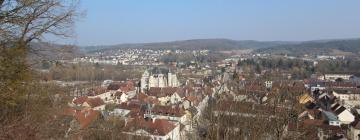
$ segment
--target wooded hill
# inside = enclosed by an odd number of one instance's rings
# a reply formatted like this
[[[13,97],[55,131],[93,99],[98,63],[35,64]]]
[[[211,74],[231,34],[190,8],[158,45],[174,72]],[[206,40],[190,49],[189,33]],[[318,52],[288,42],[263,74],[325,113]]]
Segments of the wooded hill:
[[[285,44],[292,44],[292,42],[272,41],[264,42],[260,41],[246,40],[241,41],[226,39],[195,39],[191,40],[186,40],[166,42],[146,43],[124,44],[114,45],[92,46],[82,47],[85,51],[89,52],[104,51],[120,49],[127,48],[134,48],[157,49],[171,49],[194,50],[199,50],[203,49],[214,50],[223,50],[246,49],[250,49],[248,48],[254,49],[261,48],[272,47]]]
[[[271,47],[258,49],[254,52],[259,53],[282,54],[286,54],[294,56],[301,56],[306,54],[311,55],[356,55],[360,54],[360,39],[349,39],[345,40],[340,40],[310,41],[294,44],[287,44]]]

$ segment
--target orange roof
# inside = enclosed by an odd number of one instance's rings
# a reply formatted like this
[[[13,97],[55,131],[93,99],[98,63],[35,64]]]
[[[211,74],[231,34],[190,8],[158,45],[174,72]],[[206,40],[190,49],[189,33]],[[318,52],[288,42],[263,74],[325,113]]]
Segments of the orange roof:
[[[108,91],[107,88],[99,87],[98,87],[94,89],[94,94],[97,95],[102,94]]]
[[[97,119],[97,118],[100,113],[96,111],[92,110],[83,110],[81,111],[77,111],[75,115],[75,117],[80,124],[80,128],[82,129],[88,127],[89,124],[96,119]]]
[[[197,97],[193,96],[189,96],[185,98],[187,99],[185,100],[188,100],[192,102],[196,101],[197,99]]]
[[[145,101],[148,97],[149,96],[143,93],[138,93],[137,95],[136,93],[136,98],[141,101],[145,102]]]
[[[149,96],[162,97],[166,96],[170,96],[175,93],[178,89],[177,87],[166,87],[162,88],[156,87],[151,87],[147,93]]]
[[[73,101],[74,104],[82,104],[89,98],[86,96],[82,96],[78,98]]]
[[[127,131],[135,131],[139,129],[145,130],[147,132],[153,135],[165,136],[175,128],[176,128],[176,125],[172,123],[167,120],[163,119],[155,119],[154,121],[150,119],[147,120],[142,118],[136,118],[130,121],[125,129]]]
[[[107,89],[110,90],[119,90],[119,89],[124,92],[126,92],[130,91],[135,90],[134,82],[130,81],[126,81],[128,82],[114,82],[109,85]]]

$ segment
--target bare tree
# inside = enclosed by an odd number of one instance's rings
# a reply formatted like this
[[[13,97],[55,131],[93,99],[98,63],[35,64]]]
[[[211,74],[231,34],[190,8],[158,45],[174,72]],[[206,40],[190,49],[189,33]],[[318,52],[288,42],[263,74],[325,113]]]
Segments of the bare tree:
[[[31,95],[37,93],[37,89],[29,88],[28,86],[33,85],[31,79],[32,72],[27,57],[29,53],[37,53],[29,47],[33,41],[43,41],[45,35],[51,35],[63,37],[68,37],[72,35],[72,26],[75,20],[79,15],[76,8],[78,4],[78,0],[0,0],[0,103],[0,123],[1,129],[11,124],[12,120],[21,119],[23,116],[27,116],[27,110],[29,110],[29,105],[31,97],[36,98],[43,96]]]
[[[59,0],[0,0],[0,29],[1,35],[0,37],[1,45],[10,41],[21,43],[17,45],[21,45],[25,46],[29,43],[34,40],[41,40],[45,34],[50,34],[58,36],[68,37],[71,32],[71,28],[74,22],[74,18],[78,16],[76,11],[77,1]]]

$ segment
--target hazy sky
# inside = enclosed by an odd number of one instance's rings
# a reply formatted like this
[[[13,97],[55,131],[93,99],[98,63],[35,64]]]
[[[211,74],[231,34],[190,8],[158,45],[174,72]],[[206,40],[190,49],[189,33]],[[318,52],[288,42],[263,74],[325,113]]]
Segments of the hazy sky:
[[[85,18],[78,22],[75,27],[76,37],[66,42],[81,45],[104,45],[125,43],[148,42],[166,41],[190,39],[211,38],[226,38],[240,40],[306,40],[340,38],[355,38],[360,37],[360,0],[251,0],[82,0],[80,7],[87,13]],[[61,40],[53,39],[56,42],[62,42]]]

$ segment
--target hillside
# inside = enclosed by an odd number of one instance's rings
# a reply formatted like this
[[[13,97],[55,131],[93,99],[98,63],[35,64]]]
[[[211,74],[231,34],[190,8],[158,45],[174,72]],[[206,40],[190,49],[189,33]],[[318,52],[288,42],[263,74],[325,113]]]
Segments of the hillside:
[[[266,42],[254,41],[250,40],[240,41],[225,39],[196,39],[192,40],[187,40],[177,41],[167,42],[147,43],[125,44],[114,45],[102,46],[92,46],[84,47],[82,48],[88,52],[105,51],[116,49],[129,48],[136,48],[157,49],[173,49],[194,50],[206,49],[213,50],[222,50],[243,49],[250,49],[248,48],[256,49],[260,48],[271,47],[284,44],[288,44],[289,42],[274,41],[270,42]]]
[[[77,46],[67,45],[52,44],[48,43],[38,42],[34,42],[36,43],[31,43],[30,46],[31,50],[29,54],[29,58],[32,59],[37,60],[41,59],[50,60],[58,60],[71,59],[77,56],[82,55],[82,53]]]
[[[338,40],[310,41],[294,44],[287,44],[276,46],[265,48],[260,48],[256,50],[255,49],[255,53],[261,53],[280,54],[286,54],[295,56],[299,56],[307,54],[310,55],[315,55],[313,54],[320,55],[355,55],[360,54],[360,39],[349,39],[345,40]]]

